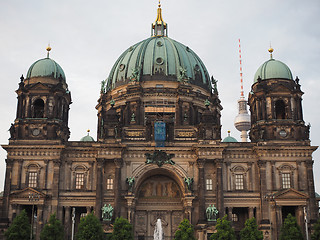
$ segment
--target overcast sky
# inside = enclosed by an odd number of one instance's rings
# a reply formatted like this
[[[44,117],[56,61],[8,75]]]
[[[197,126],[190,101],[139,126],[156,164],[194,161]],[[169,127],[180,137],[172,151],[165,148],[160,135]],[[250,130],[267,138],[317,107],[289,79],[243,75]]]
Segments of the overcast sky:
[[[141,0],[137,1],[121,0],[111,1],[85,0],[57,0],[53,1],[41,0],[0,0],[0,79],[1,83],[0,94],[0,144],[7,144],[9,136],[8,129],[15,118],[17,101],[16,92],[21,74],[25,76],[30,65],[37,60],[46,57],[46,47],[49,41],[52,48],[50,55],[64,70],[72,97],[69,126],[71,131],[71,140],[78,140],[85,135],[87,129],[91,129],[91,134],[96,140],[97,113],[95,109],[100,89],[100,82],[107,78],[114,63],[123,51],[132,45],[150,36],[150,27],[156,16],[158,0]],[[211,75],[218,79],[218,89],[223,108],[222,115],[222,137],[227,136],[227,131],[231,129],[231,135],[240,140],[240,134],[234,127],[233,121],[237,113],[237,104],[240,94],[238,39],[241,38],[245,95],[247,96],[251,86],[255,72],[262,63],[269,59],[268,49],[271,43],[274,49],[274,58],[287,64],[295,77],[299,76],[302,90],[305,94],[303,98],[304,121],[311,124],[311,144],[316,146],[320,144],[319,104],[320,100],[320,0],[303,1],[299,0],[226,0],[162,0],[163,18],[168,24],[169,37],[188,46],[196,52],[203,61]],[[314,169],[317,192],[320,192],[320,149],[314,153]],[[0,149],[0,190],[3,190],[6,152]]]

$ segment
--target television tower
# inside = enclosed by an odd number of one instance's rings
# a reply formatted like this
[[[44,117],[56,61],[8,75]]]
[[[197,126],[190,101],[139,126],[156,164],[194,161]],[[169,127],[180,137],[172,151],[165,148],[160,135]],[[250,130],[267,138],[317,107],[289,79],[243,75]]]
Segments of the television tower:
[[[247,131],[250,130],[251,124],[251,120],[247,110],[247,101],[244,97],[243,82],[242,63],[241,53],[241,49],[240,38],[239,41],[239,49],[240,69],[240,79],[241,87],[240,98],[238,101],[238,114],[235,119],[234,124],[237,130],[241,132],[240,138],[241,137],[241,142],[247,142],[248,136]]]

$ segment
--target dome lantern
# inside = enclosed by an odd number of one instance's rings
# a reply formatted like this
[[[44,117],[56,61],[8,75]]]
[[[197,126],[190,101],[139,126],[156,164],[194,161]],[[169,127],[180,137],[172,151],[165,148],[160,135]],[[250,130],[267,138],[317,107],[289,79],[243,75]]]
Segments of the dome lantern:
[[[162,16],[162,12],[160,0],[159,1],[157,13],[157,17],[154,23],[152,23],[152,30],[151,28],[152,33],[151,37],[160,36],[167,36],[167,25],[163,20]]]

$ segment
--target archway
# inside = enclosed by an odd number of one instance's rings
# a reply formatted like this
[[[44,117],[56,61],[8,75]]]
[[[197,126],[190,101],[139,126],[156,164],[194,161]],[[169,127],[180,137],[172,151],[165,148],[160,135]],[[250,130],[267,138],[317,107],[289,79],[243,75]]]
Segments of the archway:
[[[146,172],[136,187],[136,197],[135,208],[134,225],[135,235],[142,240],[153,239],[153,234],[155,225],[158,218],[160,218],[162,223],[165,239],[172,239],[176,230],[177,230],[178,226],[183,219],[185,210],[183,205],[184,191],[176,176],[171,172],[165,169],[158,168]]]
[[[44,101],[42,99],[38,99],[34,101],[33,106],[33,116],[31,117],[36,118],[43,118],[44,116]]]
[[[285,104],[283,100],[277,100],[275,103],[275,107],[276,119],[284,119],[286,118],[285,109]]]

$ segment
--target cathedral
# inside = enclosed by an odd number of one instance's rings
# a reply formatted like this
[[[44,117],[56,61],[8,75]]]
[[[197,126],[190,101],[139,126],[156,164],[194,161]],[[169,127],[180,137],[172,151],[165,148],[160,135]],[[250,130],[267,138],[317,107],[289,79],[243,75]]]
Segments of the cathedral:
[[[196,239],[205,240],[215,231],[216,219],[226,215],[238,235],[247,219],[254,217],[266,240],[278,239],[284,219],[289,213],[295,216],[305,235],[310,235],[312,224],[318,217],[314,183],[312,153],[318,148],[310,145],[309,133],[310,127],[303,121],[302,92],[298,78],[293,78],[291,71],[286,64],[273,58],[273,49],[269,48],[270,56],[256,71],[247,101],[241,96],[239,102],[239,114],[234,122],[236,127],[241,133],[241,143],[231,136],[221,139],[221,113],[222,109],[216,80],[210,76],[206,66],[192,49],[183,44],[168,37],[168,24],[163,20],[161,7],[159,3],[156,20],[151,24],[151,37],[131,46],[120,55],[106,80],[102,81],[97,106],[97,140],[88,135],[77,141],[69,141],[68,117],[71,101],[71,93],[62,67],[50,57],[51,47],[47,47],[47,57],[33,63],[25,76],[21,76],[18,88],[16,118],[9,129],[11,135],[8,144],[1,146],[7,151],[4,193],[1,199],[1,235],[19,213],[25,209],[30,219],[35,239],[40,239],[40,232],[53,212],[62,221],[66,240],[72,239],[82,217],[92,212],[100,219],[106,236],[110,235],[115,218],[123,216],[133,225],[135,240],[152,240],[156,223],[160,218],[166,240],[172,239],[181,221],[186,218],[194,225]],[[248,129],[250,140],[246,141]]]

